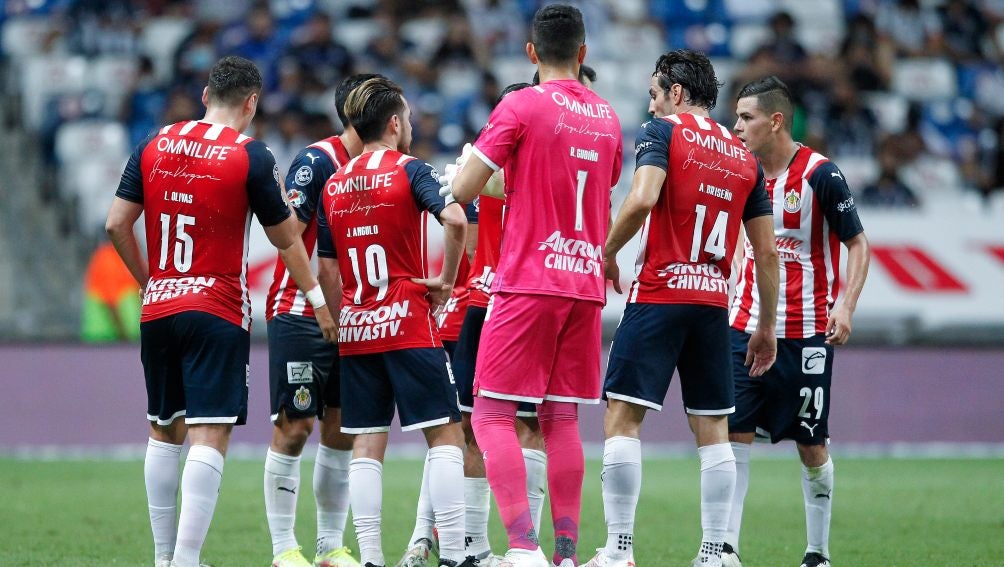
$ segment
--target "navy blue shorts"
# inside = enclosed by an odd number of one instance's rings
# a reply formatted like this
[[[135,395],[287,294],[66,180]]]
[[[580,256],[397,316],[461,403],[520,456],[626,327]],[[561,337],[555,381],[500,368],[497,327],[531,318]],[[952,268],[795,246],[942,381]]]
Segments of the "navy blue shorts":
[[[454,350],[451,354],[451,360],[456,381],[461,411],[467,413],[473,413],[473,386],[476,361],[481,335],[487,312],[486,307],[469,306],[464,319],[459,337]],[[537,413],[536,405],[528,402],[519,402],[517,411],[517,415],[521,417],[536,417]]]
[[[347,355],[340,358],[342,399],[353,400],[342,408],[342,432],[350,434],[380,433],[389,431],[396,405],[400,415],[401,426],[404,431],[424,428],[460,421],[460,411],[452,371],[443,348],[414,348],[364,355]]]
[[[282,313],[267,323],[269,359],[270,402],[271,420],[276,421],[281,410],[290,418],[322,417],[325,406],[340,408],[339,364],[337,346],[325,341],[315,318]]]
[[[828,436],[828,417],[830,402],[830,389],[833,359],[833,346],[825,344],[825,336],[821,334],[805,339],[777,339],[778,350],[775,364],[761,377],[750,377],[744,363],[750,335],[731,329],[733,368],[736,392],[736,413],[729,418],[730,432],[743,433],[756,432],[776,443],[783,439],[792,439],[799,443],[810,445],[824,445]]]
[[[648,304],[632,303],[627,306],[612,343],[604,386],[604,398],[628,402],[661,411],[675,369],[679,370],[683,402],[686,412],[695,415],[724,415],[734,412],[734,394],[729,356],[728,311],[719,307],[685,304]]]
[[[140,324],[141,354],[146,382],[148,402],[147,419],[160,425],[170,425],[177,417],[184,416],[187,424],[227,424],[244,425],[247,414],[249,368],[250,334],[239,326],[214,315],[198,311],[187,311]]]

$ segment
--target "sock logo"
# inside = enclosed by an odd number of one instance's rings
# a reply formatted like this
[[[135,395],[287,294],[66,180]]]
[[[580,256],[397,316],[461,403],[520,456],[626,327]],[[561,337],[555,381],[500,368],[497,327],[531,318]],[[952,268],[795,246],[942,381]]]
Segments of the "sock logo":
[[[831,496],[832,490],[831,490],[824,493],[817,494],[816,493],[815,498],[820,498],[831,499]]]
[[[279,491],[285,491],[290,493],[294,495],[296,494],[296,488],[289,488],[281,486],[278,486],[277,489]]]

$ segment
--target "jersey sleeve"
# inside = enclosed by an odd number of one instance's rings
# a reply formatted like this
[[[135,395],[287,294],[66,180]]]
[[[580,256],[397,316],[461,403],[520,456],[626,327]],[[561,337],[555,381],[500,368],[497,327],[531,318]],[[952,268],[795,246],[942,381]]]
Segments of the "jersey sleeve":
[[[272,153],[264,143],[256,140],[250,142],[245,146],[248,156],[248,173],[246,187],[250,208],[263,226],[273,226],[282,222],[289,217],[290,213],[279,186],[279,170]]]
[[[440,185],[438,172],[429,164],[423,161],[415,159],[405,164],[404,168],[409,180],[415,201],[419,209],[428,211],[438,218],[445,206],[445,198],[439,195]]]
[[[617,144],[615,158],[614,158],[612,174],[610,186],[612,188],[616,186],[621,176],[623,165],[623,144],[621,139]]]
[[[486,125],[474,144],[474,153],[492,169],[497,171],[505,166],[518,140],[522,129],[520,119],[515,110],[514,100],[518,97],[506,96],[499,103],[492,112]]]
[[[642,125],[636,140],[635,148],[636,168],[647,165],[655,166],[667,171],[669,162],[669,149],[672,136],[673,124],[665,120],[655,119]]]
[[[142,155],[147,145],[158,133],[149,136],[138,145],[130,156],[120,179],[119,185],[116,191],[115,195],[125,200],[140,204],[144,203],[143,180],[141,169]]]
[[[757,166],[757,179],[753,190],[749,195],[745,204],[743,214],[743,221],[747,221],[757,217],[771,215],[773,214],[772,203],[765,187],[765,175],[761,165],[758,161]]]
[[[325,152],[309,147],[301,150],[294,159],[287,172],[285,179],[286,198],[300,221],[307,223],[313,221],[319,202],[319,198],[328,178],[333,174],[335,169],[330,157]]]
[[[467,220],[468,224],[478,224],[479,212],[480,196],[476,196],[471,202],[466,205],[465,210]]]
[[[819,165],[810,177],[809,182],[829,224],[842,242],[846,241],[863,232],[863,227],[857,212],[855,202],[844,177],[835,164],[830,161]]]
[[[318,229],[317,236],[317,253],[318,257],[329,258],[333,259],[338,257],[334,244],[332,235],[326,213],[323,206],[323,193],[318,195],[316,209],[318,211],[317,218],[317,225]]]

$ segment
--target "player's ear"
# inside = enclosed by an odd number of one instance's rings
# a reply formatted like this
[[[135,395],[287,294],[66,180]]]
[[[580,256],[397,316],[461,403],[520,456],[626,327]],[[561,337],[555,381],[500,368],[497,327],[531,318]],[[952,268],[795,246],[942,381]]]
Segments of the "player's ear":
[[[206,86],[203,91],[201,100],[202,100],[203,105],[208,108],[208,86]]]
[[[771,117],[771,131],[779,131],[784,128],[784,124],[785,120],[783,113],[779,112],[774,112]]]
[[[580,66],[583,64],[586,55],[587,47],[584,42],[580,47],[578,52],[577,61]]]
[[[526,43],[526,53],[531,63],[535,65],[539,64],[539,60],[536,53],[534,44],[531,42]]]

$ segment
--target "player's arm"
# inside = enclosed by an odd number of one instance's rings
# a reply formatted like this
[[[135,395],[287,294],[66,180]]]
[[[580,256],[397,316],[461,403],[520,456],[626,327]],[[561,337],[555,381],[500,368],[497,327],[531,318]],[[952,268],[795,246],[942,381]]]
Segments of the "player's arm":
[[[609,231],[604,251],[605,277],[613,281],[615,292],[622,293],[619,280],[619,269],[616,262],[616,255],[642,226],[658,200],[665,182],[669,165],[669,149],[672,136],[673,123],[660,120],[653,120],[642,125],[636,139],[635,149],[636,167],[630,191]],[[615,173],[614,181],[620,175]],[[617,163],[621,162],[618,155]]]
[[[495,171],[479,157],[473,155],[460,168],[452,183],[452,193],[457,202],[468,203],[483,190]]]
[[[478,223],[479,215],[479,210],[475,203],[471,202],[465,208],[467,224],[465,243],[465,252],[468,258],[468,261],[473,262],[474,257],[476,250],[479,231]]]
[[[776,357],[776,338],[775,334],[777,305],[779,285],[779,263],[774,232],[773,216],[763,215],[745,221],[746,236],[753,250],[756,282],[759,299],[759,313],[757,326],[750,339],[745,365],[750,367],[749,376],[761,376],[772,366]]]
[[[144,292],[149,278],[149,270],[148,261],[141,252],[133,228],[144,208],[143,178],[140,167],[142,154],[146,146],[154,136],[152,135],[138,145],[130,157],[122,174],[119,185],[107,216],[105,228],[110,240],[132,276]]]
[[[825,162],[818,167],[809,178],[809,182],[829,224],[831,229],[848,249],[847,268],[847,285],[836,305],[830,313],[826,328],[826,343],[834,345],[843,345],[848,339],[852,330],[851,319],[866,278],[869,265],[869,245],[857,212],[853,197],[843,175],[833,162]]]
[[[333,165],[329,157],[321,151],[307,147],[300,151],[292,162],[286,174],[282,188],[286,196],[286,200],[300,223],[299,231],[301,235],[313,220],[320,202],[320,197],[327,180],[334,171]]]
[[[489,185],[493,173],[502,170],[513,151],[523,130],[521,119],[514,106],[513,97],[504,97],[489,116],[488,123],[479,136],[475,146],[466,145],[459,161],[463,162],[451,184],[453,197],[461,203],[468,203],[477,195],[487,190],[495,197],[502,197],[504,189],[500,175]]]
[[[326,306],[326,300],[310,268],[308,257],[301,238],[301,223],[291,211],[284,198],[274,157],[263,143],[255,141],[246,145],[249,159],[247,190],[250,206],[262,225],[269,240],[276,249],[298,287],[303,290],[314,309],[316,319],[325,339],[330,342],[335,342],[338,328]]]
[[[415,159],[404,166],[412,188],[413,197],[419,209],[427,211],[435,215],[444,228],[444,246],[445,250],[442,270],[437,278],[412,278],[414,282],[425,285],[429,291],[430,302],[434,309],[444,304],[451,295],[459,267],[461,256],[464,252],[467,226],[467,215],[463,207],[456,202],[447,203],[439,193],[441,187],[438,173],[428,164]]]
[[[318,274],[318,280],[328,305],[333,307],[335,312],[340,304],[343,291],[336,251],[330,228],[323,204],[323,194],[318,198],[317,213],[318,232],[317,237]]]

